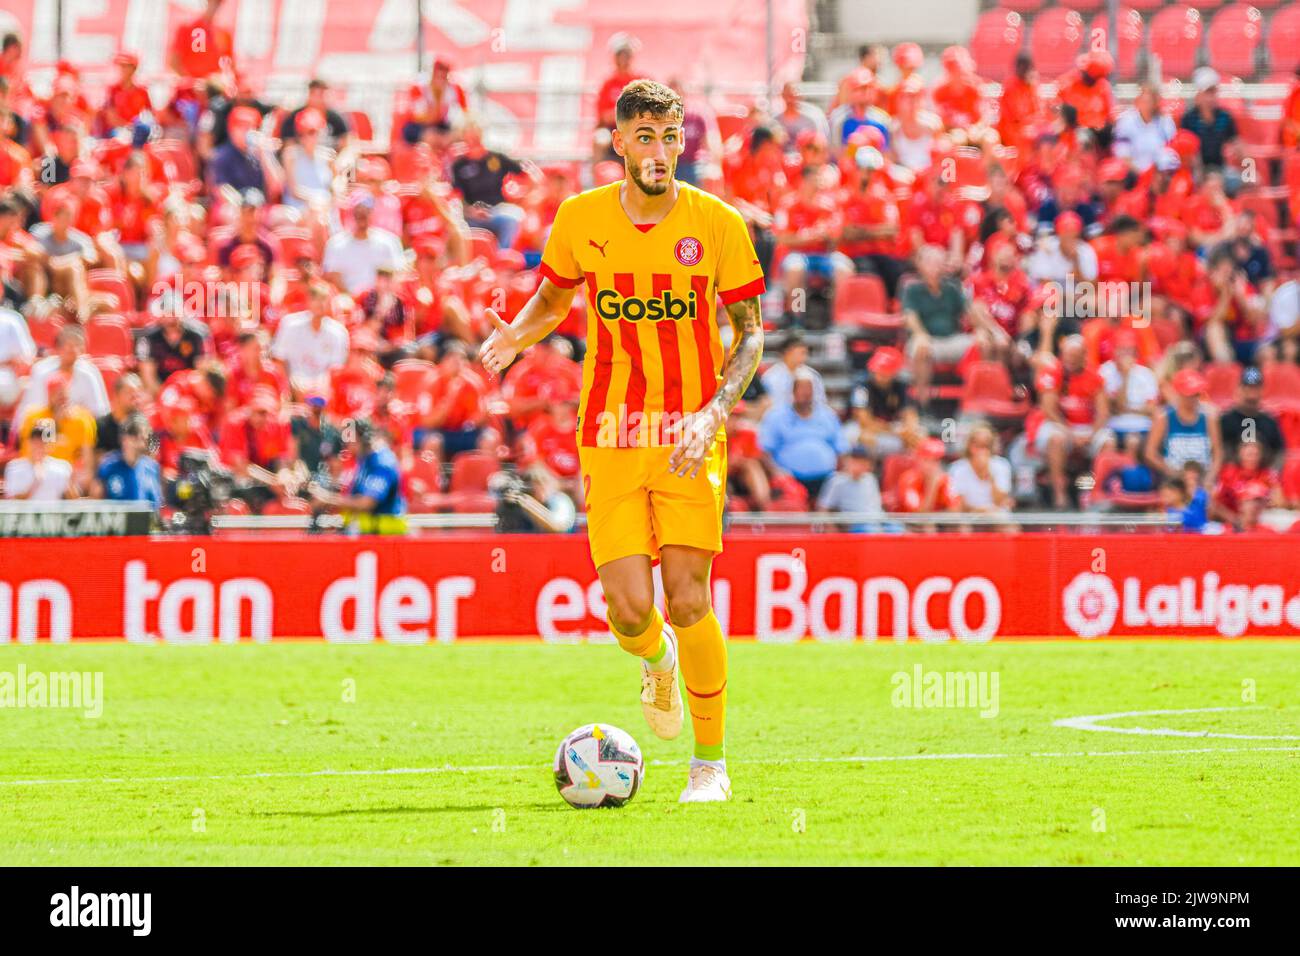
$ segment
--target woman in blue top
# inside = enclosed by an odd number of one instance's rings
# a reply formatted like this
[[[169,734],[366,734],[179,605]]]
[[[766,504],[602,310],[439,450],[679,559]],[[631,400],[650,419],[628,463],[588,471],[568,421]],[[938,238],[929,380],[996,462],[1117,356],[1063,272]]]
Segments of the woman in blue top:
[[[1210,406],[1202,404],[1201,398],[1208,386],[1206,379],[1196,369],[1186,368],[1174,375],[1171,383],[1176,396],[1176,400],[1154,416],[1145,449],[1146,462],[1158,476],[1169,477],[1177,476],[1188,462],[1198,463],[1205,473],[1207,484],[1212,484],[1223,459],[1217,413]]]

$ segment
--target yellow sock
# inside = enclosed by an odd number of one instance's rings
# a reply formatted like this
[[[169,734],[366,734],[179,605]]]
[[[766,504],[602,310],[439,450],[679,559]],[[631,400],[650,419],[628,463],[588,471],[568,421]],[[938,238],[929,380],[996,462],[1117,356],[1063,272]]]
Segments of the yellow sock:
[[[727,673],[727,649],[720,625],[712,610],[700,621],[685,627],[673,624],[678,643],[679,662],[684,678],[695,738],[694,757],[703,760],[717,761],[724,759],[724,741]]]
[[[611,631],[624,650],[638,657],[651,658],[662,655],[664,642],[663,634],[664,622],[662,616],[657,608],[653,608],[653,616],[647,628],[639,635],[632,636],[621,634],[607,618]]]

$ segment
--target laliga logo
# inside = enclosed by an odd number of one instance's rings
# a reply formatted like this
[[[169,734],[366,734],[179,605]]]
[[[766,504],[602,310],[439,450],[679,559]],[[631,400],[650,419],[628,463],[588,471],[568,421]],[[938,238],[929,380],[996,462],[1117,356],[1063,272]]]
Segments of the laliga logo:
[[[1107,575],[1084,572],[1077,575],[1065,589],[1062,596],[1064,618],[1068,627],[1078,635],[1085,638],[1093,638],[1107,634],[1112,630],[1119,607],[1119,598],[1113,583]]]
[[[675,256],[680,263],[685,266],[693,266],[699,263],[702,257],[702,243],[694,237],[685,237],[678,241],[675,247]]]

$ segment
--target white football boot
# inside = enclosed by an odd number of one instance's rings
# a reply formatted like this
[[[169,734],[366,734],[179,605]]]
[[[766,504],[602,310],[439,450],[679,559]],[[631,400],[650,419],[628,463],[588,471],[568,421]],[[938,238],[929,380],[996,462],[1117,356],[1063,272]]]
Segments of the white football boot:
[[[679,803],[706,802],[722,802],[730,800],[732,795],[730,779],[725,770],[709,765],[697,765],[690,768],[688,783],[679,799]]]
[[[671,627],[664,625],[664,640],[671,642],[674,659],[673,667],[665,671],[652,671],[647,661],[642,660],[642,690],[640,699],[643,713],[647,723],[655,735],[664,740],[676,738],[683,728],[684,708],[679,686],[679,664],[677,642]]]

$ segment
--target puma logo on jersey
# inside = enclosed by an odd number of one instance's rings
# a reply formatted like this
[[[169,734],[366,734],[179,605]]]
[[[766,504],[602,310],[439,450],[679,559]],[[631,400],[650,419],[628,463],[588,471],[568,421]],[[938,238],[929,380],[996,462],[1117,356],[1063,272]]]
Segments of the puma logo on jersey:
[[[598,250],[604,259],[605,257],[605,247],[609,244],[609,240],[607,240],[602,244],[598,244],[593,240],[589,239],[588,241],[590,246]]]

